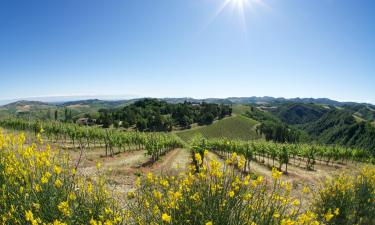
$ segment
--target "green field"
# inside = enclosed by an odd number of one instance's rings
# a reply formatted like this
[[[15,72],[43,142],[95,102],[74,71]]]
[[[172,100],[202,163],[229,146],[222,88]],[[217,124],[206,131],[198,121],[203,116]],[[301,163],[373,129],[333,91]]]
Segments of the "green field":
[[[246,112],[250,110],[250,106],[246,105],[237,104],[232,106],[232,110],[233,114],[238,115],[242,115],[246,113]]]
[[[225,138],[243,140],[248,140],[257,139],[261,137],[256,133],[255,128],[258,123],[257,121],[251,119],[244,116],[233,116],[216,122],[208,126],[194,128],[189,130],[177,132],[176,133],[179,137],[185,141],[190,141],[195,135],[200,134],[206,138],[210,139],[217,138]]]

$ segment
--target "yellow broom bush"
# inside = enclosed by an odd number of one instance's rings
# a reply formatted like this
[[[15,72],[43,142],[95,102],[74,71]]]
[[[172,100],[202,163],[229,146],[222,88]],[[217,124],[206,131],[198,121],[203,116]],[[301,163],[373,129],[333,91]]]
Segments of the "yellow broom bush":
[[[371,224],[375,224],[375,168],[372,166],[368,166],[363,168],[357,176],[341,175],[332,179],[328,180],[317,194],[316,199],[314,204],[315,210],[314,210],[328,224],[346,225],[347,224],[361,224],[366,225]]]
[[[0,132],[0,224],[86,224],[100,222],[111,224],[119,224],[123,221],[116,204],[110,197],[110,193],[106,191],[103,179],[99,177],[96,181],[89,182],[76,175],[75,169],[70,166],[68,162],[68,158],[54,151],[47,145],[43,145],[43,140],[39,137],[39,144],[25,145],[25,135],[21,134],[17,136],[12,134],[6,135]]]

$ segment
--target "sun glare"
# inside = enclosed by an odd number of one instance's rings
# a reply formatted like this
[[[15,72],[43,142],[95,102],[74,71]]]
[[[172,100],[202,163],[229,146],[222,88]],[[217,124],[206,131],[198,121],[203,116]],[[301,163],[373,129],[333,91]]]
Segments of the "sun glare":
[[[246,14],[250,13],[250,11],[254,11],[256,7],[257,6],[268,7],[264,0],[223,0],[222,4],[219,6],[214,15],[212,18],[211,22],[217,18],[223,11],[227,10],[231,10],[233,14],[237,17],[243,29],[246,30],[246,26],[247,16]]]

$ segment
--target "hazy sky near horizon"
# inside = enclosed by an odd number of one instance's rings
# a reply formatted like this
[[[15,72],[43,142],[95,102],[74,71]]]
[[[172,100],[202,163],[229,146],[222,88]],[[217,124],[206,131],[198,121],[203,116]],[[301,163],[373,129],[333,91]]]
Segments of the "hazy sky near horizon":
[[[227,0],[69,0],[54,1],[3,0],[0,5],[0,99],[11,99],[38,96],[93,95],[127,95],[161,97],[197,97],[265,96],[286,97],[325,97],[346,101],[375,102],[375,0],[232,0],[222,7]]]

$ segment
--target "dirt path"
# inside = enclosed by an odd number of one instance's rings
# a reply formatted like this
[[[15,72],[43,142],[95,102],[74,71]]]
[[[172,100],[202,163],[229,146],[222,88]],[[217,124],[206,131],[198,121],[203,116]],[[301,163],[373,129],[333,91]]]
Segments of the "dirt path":
[[[187,169],[190,162],[191,162],[191,158],[190,151],[186,149],[180,149],[182,148],[178,149],[174,149],[168,153],[157,162],[152,165],[149,172],[152,172],[158,174],[175,174],[181,171],[183,171]]]

